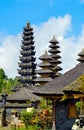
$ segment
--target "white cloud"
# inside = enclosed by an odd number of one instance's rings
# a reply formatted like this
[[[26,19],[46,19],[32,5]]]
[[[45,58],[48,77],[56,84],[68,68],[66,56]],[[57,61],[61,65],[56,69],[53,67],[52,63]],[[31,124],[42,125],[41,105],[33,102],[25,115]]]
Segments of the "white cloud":
[[[43,23],[42,23],[37,26],[34,25],[34,29],[35,43],[36,48],[37,52],[37,54],[36,52],[37,57],[42,54],[44,50],[47,50],[49,45],[49,41],[51,40],[54,35],[58,38],[58,37],[62,36],[60,37],[64,37],[68,32],[69,31],[71,30],[71,16],[69,15],[64,15],[66,16],[62,17],[61,16],[57,18],[53,17],[48,20],[47,22]]]
[[[40,0],[40,4],[44,6],[47,6],[48,5],[52,7],[54,3],[54,0]]]
[[[44,53],[46,49],[47,50],[48,50],[49,42],[52,38],[54,34],[56,37],[60,42],[59,44],[61,52],[62,59],[59,60],[62,60],[62,65],[61,65],[64,70],[65,71],[73,67],[77,64],[77,60],[76,59],[78,58],[77,55],[81,50],[84,46],[84,27],[82,27],[82,30],[79,36],[77,37],[73,36],[69,37],[66,37],[67,35],[71,30],[72,29],[71,16],[67,14],[63,17],[61,17],[61,16],[57,18],[53,17],[51,18],[47,21],[38,25],[30,25],[34,27],[34,39],[35,43],[36,57],[38,57]],[[2,35],[0,32],[0,65],[5,71],[8,76],[11,77],[17,76],[17,71],[19,58],[19,53],[21,41],[21,36],[20,34],[15,36],[11,35]],[[38,60],[37,61],[38,63]]]
[[[79,58],[78,54],[82,49],[83,47],[84,49],[84,27],[83,25],[82,30],[79,36],[77,37],[74,36],[66,38],[67,39],[63,39],[63,41],[61,43],[61,50],[62,54],[61,52],[62,58],[62,62],[63,60],[62,66],[64,70],[65,71],[66,71],[73,67],[78,63],[80,63],[76,60]]]
[[[17,74],[17,66],[19,51],[19,49],[21,37],[20,35],[15,36],[11,35],[6,35],[8,36],[0,37],[0,41],[2,44],[0,47],[0,66],[4,69],[6,74],[10,77],[15,77]]]
[[[62,17],[61,16],[57,18],[53,17],[48,20],[47,22],[43,23],[38,26],[34,26],[35,38],[35,42],[36,40],[35,44],[37,52],[36,55],[38,58],[40,54],[41,55],[44,51],[50,49],[48,48],[49,44],[49,42],[52,38],[54,34],[56,37],[60,42],[59,44],[61,52],[62,59],[59,60],[62,60],[62,65],[61,65],[63,69],[63,73],[64,72],[75,66],[78,62],[77,61],[78,56],[77,55],[81,50],[84,46],[83,43],[84,45],[84,27],[82,27],[82,30],[78,37],[73,36],[69,37],[66,37],[67,35],[72,29],[71,16],[69,15],[64,15],[66,16]]]
[[[84,3],[84,0],[80,0],[81,3]]]

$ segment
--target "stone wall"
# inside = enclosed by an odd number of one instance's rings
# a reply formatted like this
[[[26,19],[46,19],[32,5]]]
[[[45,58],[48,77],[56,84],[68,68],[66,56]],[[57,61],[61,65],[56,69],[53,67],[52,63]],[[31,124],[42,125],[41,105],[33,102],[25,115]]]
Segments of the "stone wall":
[[[68,100],[64,101],[63,101],[58,104],[56,108],[56,128],[57,126],[56,130],[71,130],[72,126],[74,122],[77,117],[78,116],[73,113],[73,117],[70,117],[69,112],[69,104],[74,102],[70,101],[72,102],[69,101],[71,100],[67,101]],[[75,104],[76,103],[74,103],[74,104]],[[74,111],[75,113],[75,110]],[[73,112],[73,111],[72,110],[72,112]],[[72,113],[71,112],[71,114],[72,114]],[[78,113],[77,112],[77,114],[78,114]]]

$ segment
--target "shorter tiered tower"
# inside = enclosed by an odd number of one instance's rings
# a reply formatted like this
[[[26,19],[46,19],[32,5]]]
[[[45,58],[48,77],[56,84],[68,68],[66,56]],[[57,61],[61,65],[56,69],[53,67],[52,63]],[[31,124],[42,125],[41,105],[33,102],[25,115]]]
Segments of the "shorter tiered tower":
[[[54,78],[60,75],[59,71],[63,69],[57,65],[62,63],[61,62],[59,59],[62,57],[58,55],[60,52],[58,49],[60,47],[58,45],[59,43],[56,39],[54,35],[53,37],[50,41],[51,46],[50,44],[49,46],[50,50],[48,51],[50,54],[51,59],[50,62],[52,66],[51,69],[53,71],[52,78]]]
[[[34,38],[33,35],[33,29],[30,25],[30,23],[27,23],[26,27],[24,27],[23,35],[22,39],[23,38],[21,47],[19,61],[20,59],[18,72],[19,74],[18,81],[24,86],[29,86],[27,85],[32,84],[34,85],[34,81],[33,81],[35,77],[35,70],[36,66],[35,61],[35,56],[34,58],[35,53],[34,48],[35,48],[33,38]]]
[[[77,59],[79,62],[84,63],[84,47],[82,50],[78,55],[80,58]]]
[[[36,72],[39,76],[34,80],[36,84],[37,82],[39,85],[43,85],[48,82],[52,80],[51,76],[52,72],[50,69],[51,65],[49,62],[51,58],[48,54],[46,50],[45,53],[38,58],[43,62],[38,65],[41,69],[37,70],[36,71]]]

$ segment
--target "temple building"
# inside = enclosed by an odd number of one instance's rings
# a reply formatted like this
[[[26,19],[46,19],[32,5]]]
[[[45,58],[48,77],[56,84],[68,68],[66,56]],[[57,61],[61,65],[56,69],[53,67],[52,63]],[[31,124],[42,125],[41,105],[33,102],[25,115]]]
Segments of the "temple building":
[[[23,39],[21,43],[20,57],[19,58],[20,62],[18,64],[19,68],[18,71],[19,75],[18,78],[19,84],[14,88],[15,90],[13,94],[8,96],[7,99],[8,102],[13,102],[11,103],[18,102],[18,106],[22,104],[20,103],[26,103],[27,101],[31,101],[31,99],[35,101],[37,101],[37,97],[34,93],[33,95],[33,87],[35,83],[34,80],[36,76],[36,72],[35,72],[36,67],[35,58],[36,60],[35,55],[35,50],[34,50],[35,48],[33,38],[34,40],[33,33],[33,29],[30,25],[30,23],[28,23],[27,22],[26,27],[24,27],[22,39],[23,37]],[[32,106],[31,102],[30,105]],[[39,100],[41,99],[39,98],[38,98]]]
[[[79,98],[81,102],[80,111],[80,115],[78,115],[84,118],[84,74],[83,72],[81,76],[80,76],[74,81],[68,85],[64,87],[63,91],[68,94],[73,95],[73,97],[79,100]],[[84,49],[82,49],[82,51],[78,54],[79,58],[77,60],[82,63],[84,63]]]
[[[76,105],[76,101],[81,100],[84,104],[84,86],[81,87],[81,86],[83,83],[84,79],[80,81],[82,82],[81,83],[79,82],[81,78],[81,75],[83,78],[84,66],[84,50],[83,50],[77,55],[81,57],[78,58],[79,63],[73,68],[63,74],[58,77],[55,78],[51,81],[47,83],[40,88],[36,91],[34,93],[47,99],[51,99],[52,101],[52,111],[53,109],[52,118],[53,116],[52,125],[52,130],[71,130],[73,124],[75,120],[75,119],[79,118],[79,114],[80,116],[82,112],[84,115],[84,105],[83,103],[81,110],[82,108],[81,113],[77,110],[75,103]],[[82,91],[81,89],[82,87]],[[78,86],[75,86],[76,85]]]
[[[24,27],[20,53],[19,61],[18,66],[19,66],[18,73],[19,74],[18,78],[20,89],[19,89],[14,93],[8,96],[4,94],[2,95],[3,99],[2,103],[3,103],[2,107],[6,108],[4,109],[11,108],[19,108],[36,107],[36,102],[38,106],[40,99],[40,97],[42,97],[46,99],[50,99],[52,102],[52,124],[51,129],[54,130],[71,130],[71,128],[74,122],[79,116],[80,115],[84,115],[84,66],[84,49],[78,54],[79,58],[77,59],[79,63],[74,67],[68,71],[63,74],[62,75],[59,71],[63,69],[58,65],[62,63],[61,62],[60,60],[61,56],[59,56],[60,51],[59,48],[59,43],[54,36],[49,42],[50,43],[48,53],[47,51],[42,55],[39,58],[42,62],[38,65],[41,69],[36,70],[35,55],[35,48],[33,38],[34,40],[33,33],[33,29],[30,25],[30,23],[27,23],[26,27]],[[77,109],[75,103],[80,100],[82,103],[80,113]],[[39,84],[39,87],[35,87],[36,84]],[[30,104],[27,103],[30,101]]]
[[[23,38],[21,47],[19,60],[20,60],[19,64],[18,75],[19,73],[18,80],[22,85],[27,87],[29,84],[33,84],[34,86],[34,81],[33,81],[35,77],[35,70],[36,66],[35,61],[35,53],[34,49],[35,49],[33,38],[34,38],[33,35],[33,29],[30,25],[30,23],[27,23],[26,27],[24,27],[23,33],[23,37],[21,38]]]
[[[52,76],[52,78],[58,77],[60,75],[59,71],[60,71],[63,69],[57,65],[62,63],[61,62],[59,59],[62,57],[58,55],[60,52],[61,51],[57,48],[61,48],[59,47],[59,43],[56,39],[54,35],[53,38],[49,41],[50,43],[49,48],[50,48],[48,52],[50,53],[50,58],[51,56],[50,62],[52,66],[51,69],[53,73]]]
[[[52,80],[51,75],[52,75],[52,71],[50,70],[51,66],[51,64],[49,62],[51,58],[48,54],[48,53],[46,50],[45,53],[38,58],[42,61],[39,65],[38,63],[38,65],[41,69],[36,70],[36,74],[40,75],[34,80],[35,82],[36,83],[37,83],[41,86],[48,82]]]
[[[16,78],[18,78],[19,84],[14,87],[13,92],[12,94],[11,92],[11,94],[7,96],[6,94],[2,94],[2,106],[6,112],[7,115],[8,113],[11,117],[11,112],[13,108],[17,110],[18,112],[25,108],[25,109],[29,107],[36,107],[34,108],[38,107],[39,102],[41,98],[37,96],[33,93],[34,89],[33,87],[34,85],[34,81],[36,74],[35,70],[36,68],[35,57],[35,53],[34,49],[35,49],[33,38],[34,40],[33,33],[33,29],[30,25],[30,23],[28,23],[27,22],[26,27],[24,27],[22,39],[23,37],[23,39],[21,43],[21,47],[19,60],[20,60],[18,64],[19,67],[18,72],[19,76]]]
[[[61,58],[61,56],[57,55],[61,52],[57,49],[60,48],[58,44],[60,43],[56,40],[55,36],[53,36],[53,38],[49,41],[50,43],[49,47],[49,51],[48,52],[46,50],[44,54],[39,57],[39,58],[42,62],[38,65],[41,69],[36,70],[36,72],[39,76],[34,80],[35,82],[41,85],[41,86],[50,81],[54,78],[59,76],[60,75],[59,71],[60,71],[63,69],[59,66],[57,65],[62,63],[61,62],[59,59]],[[48,53],[49,52],[49,55]]]

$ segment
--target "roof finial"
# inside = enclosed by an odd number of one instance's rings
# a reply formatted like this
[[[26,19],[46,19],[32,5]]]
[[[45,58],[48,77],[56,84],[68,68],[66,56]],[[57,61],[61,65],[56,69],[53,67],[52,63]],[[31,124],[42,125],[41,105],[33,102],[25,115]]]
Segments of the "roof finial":
[[[30,26],[30,22],[27,22],[27,26],[29,27]]]
[[[53,43],[58,43],[57,39],[56,38],[54,34],[53,38],[48,42]]]

